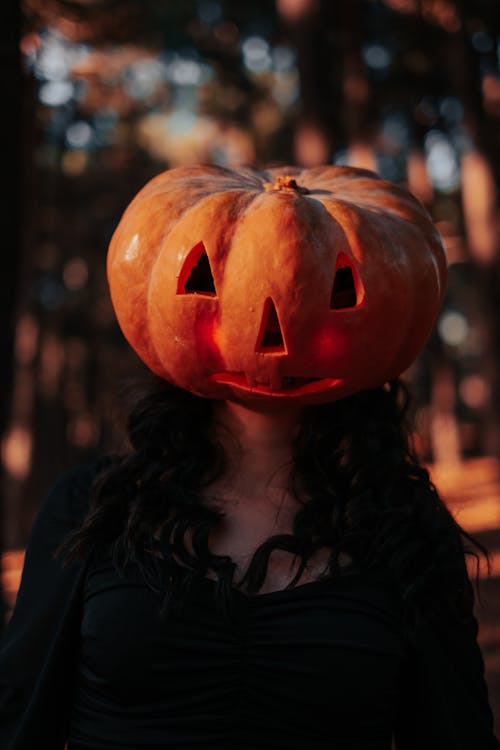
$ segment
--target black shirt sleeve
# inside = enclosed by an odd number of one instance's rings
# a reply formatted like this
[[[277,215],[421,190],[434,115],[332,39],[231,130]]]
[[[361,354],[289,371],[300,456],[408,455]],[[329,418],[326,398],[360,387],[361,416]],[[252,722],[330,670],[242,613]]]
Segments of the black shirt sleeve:
[[[0,647],[0,747],[4,750],[32,750],[36,747],[58,750],[63,748],[67,737],[73,680],[78,649],[81,614],[81,593],[85,568],[85,562],[72,563],[64,567],[62,560],[54,557],[54,552],[69,531],[75,528],[83,518],[88,507],[89,488],[96,473],[96,465],[78,468],[62,476],[52,489],[39,512],[29,539],[21,583],[13,613]]]
[[[399,710],[395,732],[396,750],[476,750],[500,750],[500,743],[493,732],[493,717],[489,703],[488,692],[484,676],[484,661],[477,641],[478,625],[472,611],[472,588],[470,609],[466,616],[458,620],[439,620],[421,627],[410,650],[403,669]]]

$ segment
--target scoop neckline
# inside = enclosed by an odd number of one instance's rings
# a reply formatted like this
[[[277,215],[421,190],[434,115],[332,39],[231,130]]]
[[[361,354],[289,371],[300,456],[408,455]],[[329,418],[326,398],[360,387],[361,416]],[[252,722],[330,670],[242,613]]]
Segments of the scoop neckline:
[[[312,580],[294,586],[261,593],[250,594],[243,591],[233,585],[230,586],[230,593],[248,600],[266,598],[270,598],[274,596],[278,596],[292,592],[296,592],[301,589],[305,589],[314,588],[320,586],[330,586],[352,580],[353,579],[358,579],[362,576],[366,577],[366,570],[364,573],[358,570],[352,572],[346,576],[338,576],[334,578],[330,578],[326,577]],[[210,578],[205,575],[195,575],[195,581],[209,586],[213,588],[217,583],[216,579]],[[190,568],[182,564],[174,558],[172,560],[175,566],[186,574],[190,572]]]
[[[331,587],[337,583],[345,583],[348,579],[359,578],[360,573],[353,573],[345,578],[322,578],[313,580],[291,587],[286,587],[282,589],[278,589],[261,593],[250,594],[241,590],[234,586],[229,587],[232,595],[238,596],[246,600],[254,600],[277,597],[291,593],[295,594],[302,589],[308,590],[312,588],[327,586]],[[195,579],[212,588],[217,584],[217,580],[204,576]]]

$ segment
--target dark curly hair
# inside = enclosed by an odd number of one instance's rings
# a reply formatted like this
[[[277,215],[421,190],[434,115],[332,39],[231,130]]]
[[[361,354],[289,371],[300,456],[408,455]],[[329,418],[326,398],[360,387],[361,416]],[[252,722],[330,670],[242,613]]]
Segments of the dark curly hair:
[[[407,387],[398,379],[385,386],[304,410],[295,443],[290,488],[299,503],[291,534],[270,536],[255,552],[242,582],[250,595],[258,592],[265,580],[270,553],[275,549],[287,550],[300,558],[299,568],[290,586],[295,586],[311,556],[322,546],[331,549],[326,579],[369,572],[399,593],[412,631],[422,622],[445,610],[455,617],[466,617],[472,608],[473,594],[465,564],[465,554],[488,556],[486,550],[459,526],[446,507],[410,445],[407,422],[409,402]],[[131,562],[138,565],[150,587],[164,592],[164,610],[181,607],[196,577],[205,576],[209,569],[216,574],[215,598],[226,615],[235,564],[230,557],[213,554],[209,547],[209,534],[225,514],[221,509],[201,503],[200,491],[224,473],[226,455],[213,434],[213,401],[196,396],[155,378],[132,408],[127,423],[132,452],[113,461],[94,483],[89,511],[80,528],[67,538],[59,551],[68,559],[83,558],[95,544],[110,553],[119,570]],[[186,531],[192,532],[192,551],[185,544]],[[347,556],[353,563],[347,566],[339,562]]]

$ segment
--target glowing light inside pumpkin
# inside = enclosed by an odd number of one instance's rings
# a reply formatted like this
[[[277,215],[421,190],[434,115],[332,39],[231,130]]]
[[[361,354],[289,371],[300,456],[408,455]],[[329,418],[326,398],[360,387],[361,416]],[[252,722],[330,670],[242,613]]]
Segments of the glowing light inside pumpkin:
[[[270,396],[283,397],[301,395],[308,393],[314,393],[326,390],[342,383],[343,379],[327,378],[315,378],[289,377],[283,378],[281,385],[278,387],[273,386],[269,383],[249,383],[246,374],[242,372],[218,372],[210,374],[209,379],[218,383],[232,386],[241,391],[257,393]]]
[[[311,349],[315,354],[321,360],[330,358],[343,347],[343,342],[337,331],[332,331],[325,327],[317,330],[311,336]]]
[[[346,266],[337,270],[335,277],[330,303],[330,309],[342,309],[356,306],[357,300],[356,293],[352,271],[350,267]]]
[[[303,403],[324,403],[379,384],[393,376],[392,362],[409,362],[428,330],[441,301],[434,276],[430,285],[423,284],[418,307],[408,310],[412,275],[401,271],[399,259],[395,264],[392,243],[377,240],[393,233],[405,251],[404,260],[418,278],[426,278],[430,259],[437,267],[444,284],[445,274],[444,255],[439,245],[425,241],[435,227],[410,195],[394,196],[393,187],[356,170],[322,167],[320,181],[309,182],[310,172],[294,168],[261,173],[259,179],[272,185],[254,201],[255,182],[249,182],[247,171],[189,166],[156,177],[153,192],[162,202],[154,204],[136,199],[110,246],[110,285],[122,325],[136,351],[157,374],[201,396],[212,398],[237,398],[248,404],[261,403],[261,396],[285,396]],[[130,271],[128,262],[119,263],[138,227],[146,227],[148,218],[153,229],[147,241],[141,237],[145,251]],[[158,258],[148,250],[158,240],[156,225],[159,210],[172,225],[168,243]],[[130,284],[143,277],[147,302],[132,320],[129,314]],[[340,226],[333,234],[318,220],[318,202]],[[378,287],[398,290],[387,298],[388,310],[377,304]],[[306,227],[315,228],[310,254],[304,254]],[[144,346],[143,327],[148,326],[156,354]],[[314,203],[296,194],[300,187],[314,192]],[[191,221],[184,221],[187,211],[178,206],[177,192],[185,198]],[[298,212],[297,220],[283,220],[283,210]],[[394,221],[394,215],[411,219],[412,227],[408,232],[407,221]],[[166,294],[170,278],[178,295]],[[197,189],[206,180],[208,194]],[[374,211],[366,212],[367,198]],[[171,205],[172,215],[163,209]],[[420,313],[425,303],[426,317]],[[164,335],[171,328],[173,336]]]
[[[353,268],[347,257],[341,253],[337,260],[336,268],[330,301],[330,309],[336,310],[352,308],[358,306],[362,300],[364,295],[364,290],[360,279],[355,268]]]
[[[264,304],[264,309],[258,337],[256,351],[269,353],[286,354],[286,349],[282,331],[277,312],[274,302],[271,298],[267,298]]]

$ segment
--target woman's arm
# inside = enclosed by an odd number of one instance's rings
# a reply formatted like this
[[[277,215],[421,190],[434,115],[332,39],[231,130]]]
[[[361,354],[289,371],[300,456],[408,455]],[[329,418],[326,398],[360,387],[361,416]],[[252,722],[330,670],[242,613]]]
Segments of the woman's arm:
[[[499,750],[500,744],[493,731],[493,721],[484,674],[484,662],[477,640],[478,625],[472,611],[472,589],[471,593],[469,613],[461,620],[438,621],[421,628],[402,671],[400,703],[395,732],[395,742],[397,750],[474,750]]]
[[[78,468],[61,477],[47,497],[36,519],[27,548],[21,584],[13,614],[0,647],[0,747],[4,750],[32,750],[38,748],[63,749],[67,737],[72,688],[79,641],[79,628],[81,616],[81,593],[85,568],[84,563],[73,563],[65,568],[60,558],[54,559],[54,552],[67,533],[79,523],[88,508],[89,487],[96,472],[93,466]]]

